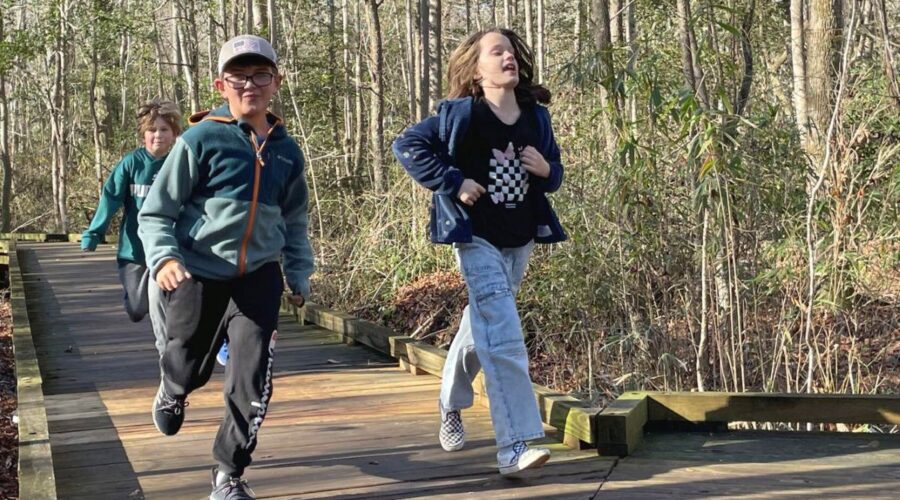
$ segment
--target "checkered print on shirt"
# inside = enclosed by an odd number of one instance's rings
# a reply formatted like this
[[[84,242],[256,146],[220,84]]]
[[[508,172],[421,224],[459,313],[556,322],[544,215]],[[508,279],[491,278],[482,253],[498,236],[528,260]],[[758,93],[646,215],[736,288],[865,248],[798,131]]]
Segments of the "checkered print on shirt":
[[[523,202],[529,188],[528,177],[528,173],[522,165],[520,160],[518,158],[504,160],[490,159],[490,165],[491,169],[488,174],[491,181],[488,186],[488,192],[494,200],[494,194],[499,192],[502,197],[501,202],[508,203],[516,203]]]

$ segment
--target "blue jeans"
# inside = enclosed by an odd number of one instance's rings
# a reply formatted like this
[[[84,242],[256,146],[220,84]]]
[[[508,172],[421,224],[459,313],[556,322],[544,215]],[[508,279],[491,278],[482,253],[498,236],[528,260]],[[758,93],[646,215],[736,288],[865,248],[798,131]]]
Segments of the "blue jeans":
[[[442,411],[458,410],[472,406],[474,399],[472,383],[479,370],[483,369],[497,446],[504,447],[522,441],[544,437],[544,432],[528,369],[528,359],[515,298],[526,269],[534,243],[516,248],[498,249],[483,239],[474,236],[472,243],[454,243],[458,263],[468,288],[469,304],[465,309],[459,329],[451,345],[443,371],[440,401]]]

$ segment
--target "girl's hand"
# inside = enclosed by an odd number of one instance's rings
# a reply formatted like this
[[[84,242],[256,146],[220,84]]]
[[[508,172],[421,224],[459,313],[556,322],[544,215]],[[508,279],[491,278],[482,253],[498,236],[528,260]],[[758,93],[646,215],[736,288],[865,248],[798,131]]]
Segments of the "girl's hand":
[[[459,190],[458,195],[459,199],[466,205],[471,206],[480,198],[480,196],[486,192],[485,188],[471,179],[465,178]]]
[[[166,291],[173,291],[184,281],[193,277],[185,268],[181,262],[174,258],[166,261],[157,273],[156,281],[159,287]]]
[[[528,146],[520,152],[522,164],[527,171],[533,175],[543,178],[549,177],[550,173],[550,165],[538,151],[533,146]]]

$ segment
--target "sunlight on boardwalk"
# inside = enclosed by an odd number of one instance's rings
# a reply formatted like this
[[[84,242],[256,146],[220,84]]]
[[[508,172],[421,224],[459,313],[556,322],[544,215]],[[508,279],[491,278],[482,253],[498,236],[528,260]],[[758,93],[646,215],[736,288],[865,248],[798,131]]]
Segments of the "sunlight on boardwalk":
[[[590,498],[596,493],[614,460],[598,458],[590,451],[575,452],[553,443],[554,458],[545,468],[516,480],[501,478],[496,470],[488,411],[479,405],[464,414],[469,440],[466,450],[448,455],[436,444],[438,379],[430,376],[414,377],[397,369],[395,361],[361,347],[347,347],[326,330],[285,319],[280,326],[276,353],[274,395],[247,478],[260,498],[430,498],[441,497]],[[107,245],[94,254],[82,254],[74,244],[29,245],[21,260],[42,373],[60,498],[202,498],[208,495],[212,442],[222,415],[222,371],[219,367],[208,385],[191,396],[185,426],[176,437],[159,436],[150,419],[150,405],[158,384],[158,370],[149,322],[131,324],[122,310],[114,253]]]

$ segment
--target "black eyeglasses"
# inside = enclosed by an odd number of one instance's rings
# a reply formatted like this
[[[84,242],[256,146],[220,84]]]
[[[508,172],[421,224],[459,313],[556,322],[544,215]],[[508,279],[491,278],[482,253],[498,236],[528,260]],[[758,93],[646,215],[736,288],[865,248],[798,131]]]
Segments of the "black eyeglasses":
[[[241,74],[224,76],[224,78],[232,88],[238,90],[242,89],[247,85],[248,81],[252,81],[255,86],[259,88],[266,87],[272,83],[275,75],[269,72],[261,72],[250,75],[245,75]]]

